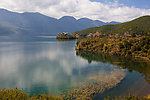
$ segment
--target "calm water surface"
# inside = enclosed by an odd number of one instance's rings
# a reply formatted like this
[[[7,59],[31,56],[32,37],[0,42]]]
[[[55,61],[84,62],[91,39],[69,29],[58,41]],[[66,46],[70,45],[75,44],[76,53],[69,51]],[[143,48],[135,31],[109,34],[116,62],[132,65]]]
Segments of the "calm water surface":
[[[99,80],[103,81],[107,78],[117,74],[125,74],[124,79],[116,87],[106,91],[101,96],[97,96],[98,99],[103,98],[107,96],[128,95],[129,93],[133,93],[141,96],[150,94],[150,64],[147,62],[143,62],[139,60],[134,60],[129,58],[111,57],[107,55],[89,53],[87,52],[76,52],[74,48],[76,41],[58,41],[53,37],[47,37],[49,39],[39,41],[23,42],[0,42],[0,88],[14,88],[16,87],[30,94],[30,95],[37,94],[51,94],[55,95],[65,93],[69,89],[75,88],[79,88],[79,84],[80,84],[88,78],[93,77],[98,75]],[[41,38],[46,38],[46,37],[38,37]]]

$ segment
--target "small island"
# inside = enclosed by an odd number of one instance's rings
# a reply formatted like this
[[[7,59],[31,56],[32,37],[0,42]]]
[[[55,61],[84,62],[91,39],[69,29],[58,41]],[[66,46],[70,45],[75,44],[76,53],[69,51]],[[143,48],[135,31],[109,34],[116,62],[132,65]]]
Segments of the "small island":
[[[62,33],[58,33],[58,36],[56,36],[56,39],[63,40],[68,40],[77,39],[76,36],[72,35],[67,32],[66,33],[64,32]]]

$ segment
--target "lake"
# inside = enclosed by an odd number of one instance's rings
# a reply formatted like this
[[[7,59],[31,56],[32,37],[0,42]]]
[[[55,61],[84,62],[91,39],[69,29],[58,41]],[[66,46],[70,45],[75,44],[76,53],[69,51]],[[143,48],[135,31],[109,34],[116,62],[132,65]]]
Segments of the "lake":
[[[57,41],[54,36],[44,36],[40,37],[37,37],[41,39],[35,39],[34,41],[20,42],[19,41],[13,42],[9,41],[8,43],[4,41],[0,42],[0,88],[12,89],[17,87],[19,89],[30,94],[30,95],[37,94],[47,94],[60,95],[65,93],[71,89],[75,89],[79,88],[83,85],[87,84],[88,82],[105,83],[109,84],[110,80],[117,81],[114,87],[106,90],[102,94],[95,97],[97,99],[103,98],[109,96],[123,96],[131,94],[134,94],[138,96],[147,96],[150,92],[150,63],[145,61],[124,57],[111,56],[102,54],[98,54],[87,52],[79,51],[75,51],[75,47],[76,41]]]

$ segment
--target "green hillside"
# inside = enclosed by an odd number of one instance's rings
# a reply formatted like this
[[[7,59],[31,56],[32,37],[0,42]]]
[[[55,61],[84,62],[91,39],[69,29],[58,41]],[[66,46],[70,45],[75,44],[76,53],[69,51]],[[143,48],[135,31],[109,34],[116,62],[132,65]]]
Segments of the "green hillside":
[[[125,32],[131,34],[136,34],[134,33],[138,34],[142,34],[140,35],[147,34],[149,31],[150,33],[150,16],[145,16],[138,18],[131,21],[120,24],[112,25],[106,25],[98,27],[89,28],[84,30],[75,32],[77,34],[82,35],[86,35],[92,33],[100,32],[104,34],[105,32],[106,36],[108,34],[116,34],[123,35]]]
[[[112,55],[126,56],[130,56],[138,58],[141,58],[146,60],[150,60],[150,36],[141,36],[143,37],[135,38],[136,37],[132,38],[122,38],[116,39],[106,38],[96,37],[85,38],[78,41],[76,45],[76,50],[91,51],[89,52],[102,53]]]

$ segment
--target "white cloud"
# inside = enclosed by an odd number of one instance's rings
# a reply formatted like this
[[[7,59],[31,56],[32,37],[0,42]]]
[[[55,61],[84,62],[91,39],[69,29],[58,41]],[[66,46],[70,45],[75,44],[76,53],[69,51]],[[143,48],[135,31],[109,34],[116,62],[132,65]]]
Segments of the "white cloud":
[[[128,7],[118,3],[118,0],[113,1],[115,2],[103,3],[97,2],[93,2],[89,0],[0,0],[0,7],[3,8],[13,11],[24,12],[39,12],[41,13],[52,17],[59,18],[66,15],[73,16],[77,18],[85,17],[93,19],[96,19],[104,21],[118,21],[122,22],[127,21],[140,16],[146,15],[150,15],[150,9],[143,9],[132,7]]]

